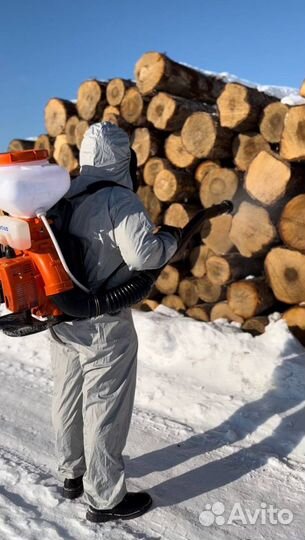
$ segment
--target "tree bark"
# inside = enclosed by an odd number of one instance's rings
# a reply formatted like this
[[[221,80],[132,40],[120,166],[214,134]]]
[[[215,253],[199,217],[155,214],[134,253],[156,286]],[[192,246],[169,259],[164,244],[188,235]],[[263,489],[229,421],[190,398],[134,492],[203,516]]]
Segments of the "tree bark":
[[[198,162],[197,158],[187,151],[182,143],[181,135],[180,132],[170,134],[165,141],[165,154],[168,160],[175,166],[179,168],[190,168],[194,166]]]
[[[297,251],[294,251],[280,247],[278,247],[271,250],[267,255],[265,261],[265,269],[268,280],[276,298],[279,300],[288,304],[296,304],[305,301],[305,256]]]
[[[262,253],[276,241],[277,237],[277,233],[275,228],[271,221],[269,214],[266,209],[247,202],[242,202],[232,221],[231,230],[229,234],[230,239],[240,252],[240,254],[246,257],[251,257]]]
[[[163,202],[188,202],[194,200],[197,194],[197,190],[192,177],[189,173],[178,170],[171,169],[163,169],[158,174],[155,180],[153,188],[155,194],[158,199]]]
[[[250,88],[237,83],[227,83],[223,91],[217,100],[217,105],[219,113],[221,126],[242,132],[256,130],[259,123],[259,119],[264,108],[269,104],[277,100],[273,97],[263,93],[254,88]]]
[[[232,200],[239,186],[239,178],[237,173],[231,169],[219,167],[214,167],[209,170],[204,179],[200,184],[199,193],[200,200],[204,208],[206,208],[224,201],[225,200]]]
[[[266,141],[270,143],[279,143],[281,139],[284,127],[285,118],[289,108],[288,106],[280,102],[276,102],[268,105],[264,108],[261,119],[259,129],[260,127],[260,132]]]
[[[195,112],[186,119],[181,132],[182,142],[188,152],[197,158],[218,159],[224,159],[229,158],[232,154],[232,141],[233,133],[228,129],[221,127],[215,116],[204,112]]]
[[[45,123],[47,131],[50,136],[55,137],[60,134],[64,133],[65,127],[67,122],[70,117],[77,114],[75,104],[67,100],[56,98],[51,98],[48,102],[45,108]]]
[[[249,319],[243,323],[242,328],[243,330],[248,332],[254,336],[262,335],[265,331],[266,326],[269,324],[269,320],[267,316],[256,316],[258,317],[253,317]]]
[[[84,120],[93,122],[101,119],[103,111],[107,104],[106,99],[106,84],[107,83],[93,79],[95,80],[88,80],[84,82],[79,86],[77,100],[77,108],[79,116]]]
[[[253,317],[263,312],[272,307],[275,301],[273,294],[264,279],[260,278],[252,279],[235,282],[230,285],[227,290],[227,298],[229,306],[233,312],[245,319]]]
[[[136,64],[135,69],[136,82],[140,92],[144,95],[152,94],[155,90],[167,92],[190,99],[196,99],[208,103],[214,103],[224,86],[224,82],[215,76],[207,75],[192,68],[185,66],[173,61],[165,55],[157,52],[148,52],[143,55]]]
[[[252,133],[250,134],[238,134],[233,143],[233,150],[234,162],[236,167],[242,171],[247,171],[248,168],[251,162],[257,155],[261,150],[270,151],[270,146],[261,134]]]
[[[108,82],[106,89],[106,95],[107,101],[110,106],[118,107],[121,103],[123,99],[126,92],[129,88],[134,86],[134,83],[130,80],[123,79],[119,78],[115,78]]]

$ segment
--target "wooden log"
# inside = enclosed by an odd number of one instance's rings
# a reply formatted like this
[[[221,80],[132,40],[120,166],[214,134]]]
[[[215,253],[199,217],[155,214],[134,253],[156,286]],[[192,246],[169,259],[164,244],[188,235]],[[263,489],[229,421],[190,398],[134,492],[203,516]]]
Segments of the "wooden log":
[[[147,95],[152,94],[155,90],[167,92],[190,99],[196,99],[208,103],[214,103],[224,87],[224,82],[215,76],[206,74],[184,65],[178,64],[163,54],[156,52],[148,52],[143,55],[136,64],[135,69],[136,84],[143,95]]]
[[[195,171],[195,179],[200,185],[206,175],[211,169],[216,167],[219,166],[219,162],[217,162],[210,160],[207,160],[200,162]]]
[[[173,309],[179,312],[180,313],[184,313],[186,308],[180,296],[172,294],[173,295],[168,295],[164,296],[161,303],[165,306],[171,309]]]
[[[182,143],[181,135],[180,132],[170,134],[165,141],[164,149],[166,157],[170,161],[173,166],[180,168],[190,168],[194,166],[198,162],[197,158],[187,151]]]
[[[54,147],[54,143],[55,139],[46,134],[43,134],[38,136],[36,140],[34,145],[34,149],[40,150],[41,149],[45,149],[47,150],[49,155],[49,159],[53,158]]]
[[[158,301],[151,299],[145,299],[140,302],[132,306],[133,309],[136,309],[140,311],[147,312],[154,311],[160,305]]]
[[[76,115],[77,113],[75,104],[67,100],[57,98],[53,98],[48,101],[44,112],[45,118],[45,123],[46,129],[49,135],[55,137],[60,134],[64,133],[65,127],[67,122],[70,117]]]
[[[265,261],[265,270],[268,280],[276,298],[279,300],[288,304],[296,304],[305,301],[305,255],[299,252],[280,247],[275,247],[267,255]]]
[[[242,325],[242,329],[247,332],[248,332],[254,336],[262,335],[265,331],[267,325],[268,327],[269,321],[269,320],[267,316],[256,316],[258,317],[253,317],[245,321]]]
[[[299,94],[303,97],[305,97],[305,79],[302,83],[301,88],[300,86]]]
[[[260,132],[266,141],[270,143],[278,143],[280,142],[284,127],[285,118],[289,108],[288,106],[280,102],[275,102],[266,106],[263,111],[259,126]]]
[[[220,159],[225,159],[230,157],[232,153],[232,132],[225,128],[221,127],[215,116],[204,112],[195,112],[187,118],[183,126],[181,133],[182,142],[188,152],[197,158]]]
[[[75,139],[77,148],[80,149],[82,141],[86,131],[88,130],[89,126],[89,122],[86,121],[86,120],[82,120],[76,125],[75,132]]]
[[[152,131],[147,128],[136,128],[133,133],[131,140],[131,145],[137,156],[138,167],[144,165],[149,158],[156,156],[159,152],[161,142],[159,138]]]
[[[79,86],[77,98],[77,110],[80,117],[84,120],[93,122],[99,120],[102,116],[103,111],[107,104],[106,97],[106,83],[95,79],[85,81]]]
[[[120,111],[118,107],[110,106],[110,105],[105,107],[101,120],[103,122],[109,122],[116,125],[121,128],[125,130],[129,134],[131,129],[130,124],[129,124],[125,121],[121,115]]]
[[[233,242],[230,237],[230,233],[232,224],[232,216],[228,214],[225,214],[211,219],[205,222],[201,230],[201,238],[205,245],[216,254],[222,255],[227,253],[231,251],[234,246]]]
[[[213,321],[220,319],[225,319],[230,322],[244,323],[243,322],[244,319],[232,311],[232,310],[229,306],[227,301],[222,301],[215,304],[214,305],[211,310],[210,315],[210,320]]]
[[[238,253],[233,253],[223,256],[215,255],[208,257],[206,264],[206,272],[208,279],[214,284],[224,285],[230,282],[244,278],[250,275],[255,276],[261,275],[264,267],[262,258],[247,258],[242,256]]]
[[[235,313],[245,319],[253,317],[263,312],[272,307],[275,301],[272,291],[263,278],[254,278],[256,279],[251,279],[235,282],[228,286],[227,293],[227,299],[229,306],[233,311]]]
[[[245,176],[244,186],[250,197],[257,200],[262,204],[266,206],[270,206],[274,205],[283,199],[286,195],[296,193],[304,182],[297,170],[291,166],[289,162],[285,161],[275,153],[269,152],[263,150],[252,161]]]
[[[256,130],[258,126],[260,117],[263,110],[267,105],[277,100],[273,97],[263,93],[254,88],[250,88],[238,83],[227,83],[221,94],[217,100],[217,105],[219,113],[220,121],[221,126],[242,132]]]
[[[280,153],[281,157],[290,161],[297,161],[305,159],[305,104],[300,106],[295,106],[290,108],[285,117],[284,128],[282,134],[280,146]]]
[[[14,139],[12,140],[11,140],[8,146],[8,152],[15,152],[20,151],[33,149],[35,146],[35,141],[31,140],[21,139]]]
[[[179,284],[185,273],[182,267],[171,265],[169,264],[164,267],[155,283],[157,290],[163,294],[173,294],[177,291]]]
[[[286,322],[291,333],[300,341],[303,346],[305,346],[305,306],[293,306],[293,307],[284,312],[282,317]]]
[[[224,298],[224,290],[221,286],[213,284],[209,280],[206,275],[196,280],[196,285],[198,293],[199,298],[203,301],[208,303],[212,303],[220,301]]]
[[[178,96],[174,96],[164,92],[160,92],[150,100],[147,110],[147,120],[153,124],[155,128],[170,131],[176,131],[181,129],[187,117],[192,113],[196,111],[205,111],[210,113],[214,112],[211,106],[194,101],[185,99]]]
[[[240,206],[232,221],[231,230],[229,234],[230,239],[240,252],[240,254],[246,257],[251,257],[262,253],[276,241],[277,237],[277,233],[267,210],[245,201]]]
[[[120,108],[121,115],[126,122],[133,125],[138,126],[145,126],[147,123],[146,111],[147,111],[148,100],[141,95],[139,91],[136,87],[130,87],[126,92],[121,103]]]
[[[203,277],[206,273],[206,265],[207,259],[215,253],[207,246],[201,245],[195,247],[191,250],[189,258],[190,264],[190,271],[193,276],[199,278]]]
[[[153,186],[154,193],[159,200],[163,202],[189,202],[195,199],[197,192],[195,184],[192,177],[188,172],[179,170],[169,169],[163,169],[158,173]]]
[[[189,205],[184,205],[180,203],[172,203],[167,209],[164,213],[163,220],[164,224],[183,228],[198,211],[198,207]]]
[[[134,86],[134,83],[130,80],[119,78],[114,78],[108,82],[106,89],[106,99],[110,106],[118,107],[121,103],[123,99],[126,92],[129,88]]]
[[[279,234],[284,244],[290,248],[305,252],[305,194],[300,194],[289,201],[284,208],[279,220],[278,225]]]
[[[80,121],[78,116],[74,115],[69,118],[66,124],[65,129],[65,133],[67,137],[68,144],[72,145],[76,145],[76,140],[75,133],[76,127],[79,123]]]
[[[71,174],[76,174],[79,170],[78,152],[76,147],[72,146],[66,143],[60,145],[60,148],[58,152],[57,159],[57,163],[64,168]]]
[[[210,314],[213,304],[209,304],[206,303],[202,304],[198,304],[188,308],[186,311],[186,315],[196,320],[204,322],[209,322],[210,320]]]
[[[54,146],[53,157],[56,162],[58,162],[58,159],[61,146],[65,144],[68,144],[66,134],[61,134],[57,136],[54,141]]]
[[[163,170],[171,169],[172,168],[168,160],[164,158],[155,157],[150,159],[145,163],[143,173],[143,178],[145,183],[150,186],[153,186],[156,178],[159,172]]]
[[[233,150],[234,162],[237,168],[243,171],[247,170],[252,160],[256,157],[259,152],[263,150],[270,151],[270,146],[261,134],[253,133],[249,134],[240,134],[234,139],[233,146]]]
[[[197,286],[197,282],[196,278],[191,277],[193,278],[186,278],[182,280],[179,284],[178,291],[178,293],[183,302],[185,306],[189,307],[193,306],[198,303],[199,296]]]
[[[207,208],[215,204],[221,203],[225,200],[233,200],[239,186],[239,178],[237,173],[231,169],[219,167],[215,167],[210,169],[201,183],[199,190],[199,197],[203,207]]]
[[[159,225],[162,221],[162,211],[163,209],[162,204],[153,192],[152,188],[149,186],[140,186],[137,191],[137,194],[144,206],[148,212],[153,223]]]

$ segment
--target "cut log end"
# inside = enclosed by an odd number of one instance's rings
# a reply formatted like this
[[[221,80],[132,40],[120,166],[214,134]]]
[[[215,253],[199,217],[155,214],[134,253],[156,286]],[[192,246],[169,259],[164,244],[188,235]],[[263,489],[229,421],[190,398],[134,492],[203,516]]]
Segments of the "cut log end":
[[[305,301],[305,256],[297,251],[294,251],[279,247],[271,250],[267,255],[265,261],[265,269],[268,280],[276,298],[279,300],[288,304],[296,304]]]
[[[166,139],[165,144],[165,154],[168,160],[175,166],[179,168],[189,168],[196,164],[197,158],[187,151],[182,143],[181,134],[178,132],[172,134]]]

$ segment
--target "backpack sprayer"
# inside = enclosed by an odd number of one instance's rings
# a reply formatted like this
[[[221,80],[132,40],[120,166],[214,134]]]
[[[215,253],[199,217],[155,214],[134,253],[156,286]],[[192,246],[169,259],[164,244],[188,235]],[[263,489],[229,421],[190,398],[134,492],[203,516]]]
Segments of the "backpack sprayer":
[[[70,186],[69,173],[57,165],[48,163],[48,152],[44,150],[30,150],[26,151],[0,154],[0,208],[8,215],[0,216],[0,243],[4,248],[5,256],[0,259],[0,300],[11,313],[0,317],[0,329],[9,336],[23,336],[38,332],[65,320],[95,317],[104,313],[115,313],[140,301],[148,295],[155,281],[163,268],[135,273],[126,283],[108,290],[101,288],[93,293],[76,279],[68,267],[46,215],[47,211],[64,196]],[[232,211],[233,207],[229,200],[198,212],[182,231],[182,237],[173,260],[184,250],[191,237],[200,230],[204,220]]]

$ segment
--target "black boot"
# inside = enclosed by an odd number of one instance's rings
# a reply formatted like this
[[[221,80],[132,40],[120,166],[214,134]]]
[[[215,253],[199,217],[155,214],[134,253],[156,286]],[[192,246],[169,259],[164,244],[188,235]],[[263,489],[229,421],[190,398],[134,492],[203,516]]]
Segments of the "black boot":
[[[145,492],[132,493],[128,492],[120,503],[111,509],[101,510],[89,506],[86,516],[87,520],[97,523],[120,519],[125,520],[132,519],[142,515],[149,509],[152,503],[152,500],[149,494]]]
[[[83,476],[73,479],[65,479],[64,482],[63,493],[63,497],[67,499],[74,499],[82,495],[83,491]]]

